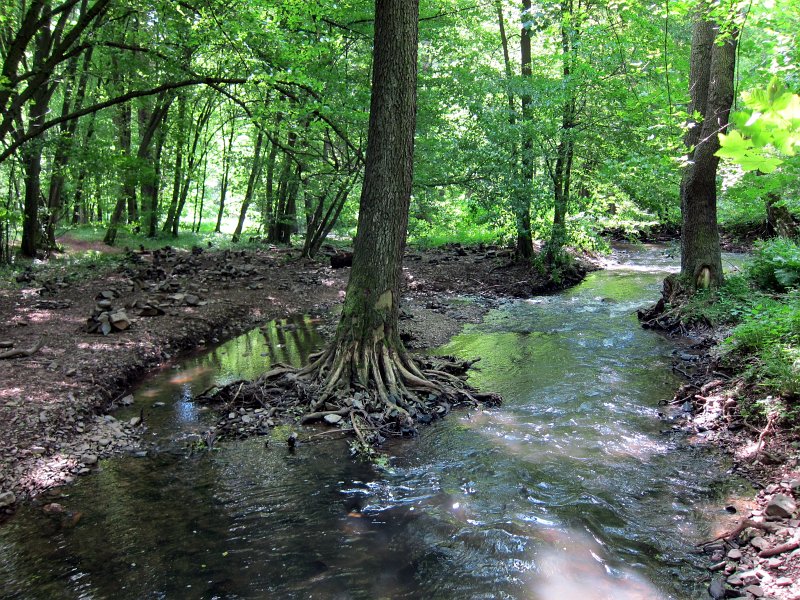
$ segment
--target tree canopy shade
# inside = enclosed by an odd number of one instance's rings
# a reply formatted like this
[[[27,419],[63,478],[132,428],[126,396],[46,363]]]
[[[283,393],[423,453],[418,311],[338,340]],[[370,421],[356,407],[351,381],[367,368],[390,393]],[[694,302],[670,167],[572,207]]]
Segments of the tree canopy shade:
[[[367,0],[334,3],[251,0],[234,4],[211,0],[178,3],[161,0],[14,0],[0,8],[0,184],[3,261],[10,261],[17,246],[26,256],[57,248],[60,233],[84,225],[102,227],[109,245],[135,232],[152,237],[218,231],[244,244],[254,238],[279,244],[301,243],[304,256],[317,255],[330,234],[349,240],[357,224],[365,167],[374,26],[373,5]],[[722,29],[717,39],[732,35],[744,19],[740,5],[676,2],[655,6],[635,0],[622,3],[550,0],[540,2],[421,0],[416,150],[408,230],[417,239],[437,240],[457,232],[462,239],[513,244],[519,261],[558,271],[564,248],[603,246],[599,232],[680,223],[681,123],[696,123],[698,135],[705,121],[689,94],[692,18],[700,10]],[[755,3],[749,10],[739,49],[738,91],[765,89],[774,74],[792,95],[797,81],[795,32],[800,21],[793,2],[774,0],[775,11]],[[730,152],[757,140],[734,118],[744,141],[727,140]],[[750,186],[737,182],[725,190],[743,198]],[[785,176],[795,165],[788,159],[773,176]],[[692,155],[703,150],[692,144],[685,151]]]

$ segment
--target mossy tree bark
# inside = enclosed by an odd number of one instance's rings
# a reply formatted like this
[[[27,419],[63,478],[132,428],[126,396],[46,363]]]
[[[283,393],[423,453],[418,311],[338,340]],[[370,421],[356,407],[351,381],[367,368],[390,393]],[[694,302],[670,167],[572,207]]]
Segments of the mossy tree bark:
[[[685,141],[689,149],[689,160],[681,184],[682,229],[681,242],[681,275],[692,289],[720,286],[723,278],[716,206],[717,198],[716,176],[719,158],[714,155],[720,147],[718,135],[726,129],[733,100],[736,51],[736,34],[728,32],[718,39],[719,27],[709,22],[702,16],[696,16],[693,32],[690,79],[691,104],[690,113],[702,116],[702,124],[691,123]]]

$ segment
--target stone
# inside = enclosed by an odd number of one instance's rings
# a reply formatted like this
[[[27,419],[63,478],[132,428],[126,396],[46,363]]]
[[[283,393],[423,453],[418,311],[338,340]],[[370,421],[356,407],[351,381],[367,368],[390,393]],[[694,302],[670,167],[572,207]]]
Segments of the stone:
[[[765,513],[769,516],[784,518],[790,518],[796,509],[796,505],[793,499],[783,494],[778,493],[774,495],[767,505]]]
[[[757,536],[750,541],[750,544],[754,547],[760,550],[763,550],[769,547],[771,545],[763,537]]]
[[[120,402],[121,405],[126,406],[132,405],[134,402],[134,396],[132,395],[127,395],[121,399]]]
[[[139,417],[132,417],[129,422],[129,426],[134,427],[136,427],[140,425],[142,421],[143,420]]]
[[[716,600],[719,600],[726,597],[726,592],[724,584],[722,578],[714,578],[710,583],[708,591],[710,596]]]
[[[4,492],[0,493],[0,508],[6,508],[11,506],[16,503],[16,498],[14,494],[10,492]]]
[[[727,583],[733,586],[737,587],[741,586],[743,582],[742,583],[741,577],[738,576],[738,574],[734,573],[727,578]]]
[[[44,447],[38,446],[32,446],[30,449],[31,453],[35,455],[41,455],[45,454],[46,450]]]
[[[792,578],[790,577],[779,577],[775,582],[777,586],[782,587],[786,587],[791,586],[794,582]]]
[[[131,323],[127,315],[124,311],[120,310],[111,314],[109,319],[113,327],[118,330],[125,330],[129,328]]]
[[[98,459],[97,455],[91,454],[87,454],[82,456],[80,460],[84,464],[89,465],[93,465],[97,463]]]
[[[738,561],[742,558],[742,554],[741,550],[737,549],[733,549],[728,552],[727,557],[728,558],[732,560]]]
[[[324,421],[329,424],[334,425],[342,421],[342,417],[340,415],[334,414],[329,414],[324,416]]]
[[[764,596],[764,589],[757,585],[751,585],[743,589],[744,591],[752,595],[757,598],[760,598]]]
[[[64,508],[61,504],[53,502],[55,503],[50,503],[45,505],[42,510],[47,514],[60,514],[64,512]]]
[[[112,441],[108,438],[100,438],[102,439],[98,440],[99,445],[104,446],[108,446],[111,442]]]
[[[241,417],[241,419],[242,423],[247,424],[248,424],[252,423],[253,419],[250,415],[245,415]]]

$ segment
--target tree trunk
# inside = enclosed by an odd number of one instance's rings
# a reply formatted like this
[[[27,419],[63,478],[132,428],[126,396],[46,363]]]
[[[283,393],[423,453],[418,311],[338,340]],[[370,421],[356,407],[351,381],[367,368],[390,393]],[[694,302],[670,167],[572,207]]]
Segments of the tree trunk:
[[[552,177],[554,192],[554,213],[551,234],[544,252],[544,262],[549,265],[557,265],[562,256],[563,248],[567,240],[566,217],[569,208],[571,178],[574,150],[573,130],[576,124],[576,102],[573,82],[571,81],[577,33],[577,27],[572,0],[567,0],[562,4],[561,25],[562,82],[564,97],[562,109],[562,122],[554,172]]]
[[[399,402],[402,395],[401,384],[406,372],[415,369],[408,359],[398,332],[398,322],[402,260],[405,243],[412,179],[414,138],[416,114],[417,40],[418,0],[376,0],[375,40],[372,91],[364,181],[361,198],[352,269],[336,337],[328,351],[329,362],[324,370],[322,398],[340,386],[349,389],[352,385],[375,390],[384,403]]]
[[[22,238],[21,243],[21,255],[28,257],[34,257],[40,241],[39,214],[38,214],[41,195],[41,163],[43,140],[38,138],[30,141],[27,145],[23,147],[22,158],[25,175],[25,187]],[[35,89],[32,97],[33,101],[29,114],[29,128],[33,130],[41,128],[44,122],[52,92],[56,88],[51,84],[44,84]],[[34,59],[34,65],[41,65],[45,59],[50,45],[51,36],[49,15],[37,35],[36,48]]]
[[[240,239],[247,213],[254,194],[256,182],[261,172],[263,137],[264,139],[263,131],[259,129],[255,145],[251,170],[249,175],[247,187],[240,212],[239,218],[232,239],[232,243],[238,243]]]
[[[529,134],[524,132],[522,141],[521,179],[513,186],[515,191],[513,205],[517,233],[516,248],[516,257],[518,261],[530,261],[533,254],[533,246],[531,230],[530,200],[529,193],[533,172],[533,144]],[[530,31],[525,22],[529,17],[525,14],[531,10],[531,0],[523,0],[523,25],[521,29],[521,74],[523,78],[531,79],[532,73],[532,59]],[[523,126],[531,120],[531,107],[532,101],[529,93],[523,93],[521,97]],[[506,63],[506,75],[510,80],[510,66],[508,58],[507,42],[502,21],[502,7],[498,4],[497,10],[499,14],[504,55]],[[508,100],[511,113],[509,117],[511,126],[515,124],[513,96],[509,90]],[[513,167],[516,172],[517,167],[515,158]]]
[[[223,168],[223,172],[220,189],[219,206],[216,224],[213,232],[218,233],[221,231],[221,225],[224,213],[226,198],[229,182],[229,177],[231,166],[231,156],[236,124],[232,122],[230,135],[227,144],[223,135],[223,154],[222,158]]]
[[[172,231],[181,192],[181,186],[183,179],[183,153],[186,142],[185,138],[186,102],[185,94],[180,94],[178,101],[178,129],[176,139],[176,150],[172,196],[168,210],[166,219],[162,228],[162,232],[165,233]]]
[[[119,196],[115,204],[104,240],[105,244],[111,246],[115,245],[119,225],[126,208],[128,209],[128,223],[132,222],[136,214],[136,173],[131,154],[131,128],[132,110],[129,102],[118,106],[115,125],[119,133],[119,142],[122,155],[122,184]]]
[[[718,28],[698,17],[695,22],[693,36],[690,89],[694,111],[704,116],[694,149],[690,148],[689,159],[683,178],[681,188],[682,226],[681,249],[681,275],[692,289],[720,286],[723,278],[716,208],[717,192],[716,174],[719,158],[714,155],[720,147],[718,133],[725,131],[733,100],[736,51],[736,34],[728,34],[720,45],[714,41]],[[695,138],[687,134],[687,143]]]

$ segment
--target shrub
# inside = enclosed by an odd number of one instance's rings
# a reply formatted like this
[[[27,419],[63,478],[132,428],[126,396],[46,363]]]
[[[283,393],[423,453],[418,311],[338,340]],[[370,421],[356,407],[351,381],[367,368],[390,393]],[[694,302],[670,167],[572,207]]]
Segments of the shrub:
[[[800,246],[795,242],[786,238],[775,238],[757,245],[753,259],[747,270],[748,277],[757,285],[763,289],[782,292],[800,285]]]

